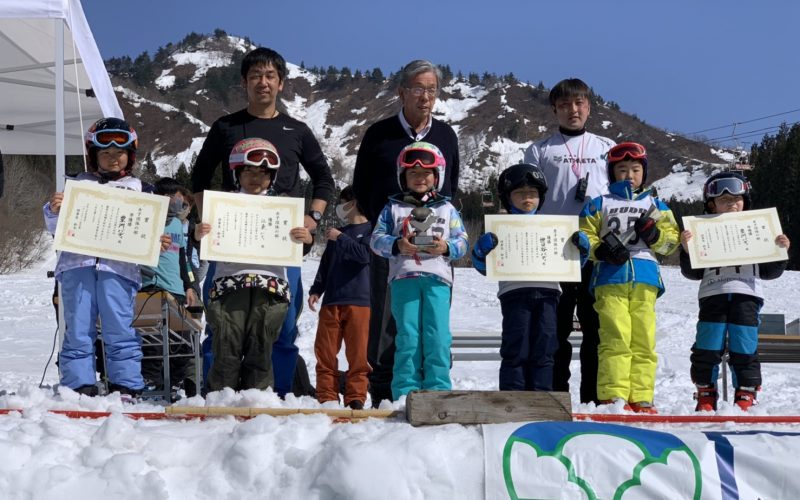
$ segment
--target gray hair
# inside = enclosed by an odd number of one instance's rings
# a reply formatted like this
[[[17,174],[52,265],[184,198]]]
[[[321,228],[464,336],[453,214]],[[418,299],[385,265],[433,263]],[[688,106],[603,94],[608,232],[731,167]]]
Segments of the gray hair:
[[[443,77],[441,70],[431,62],[427,60],[414,60],[404,66],[399,74],[399,87],[406,87],[414,77],[422,73],[433,72],[437,79],[437,86],[441,86],[441,81]]]

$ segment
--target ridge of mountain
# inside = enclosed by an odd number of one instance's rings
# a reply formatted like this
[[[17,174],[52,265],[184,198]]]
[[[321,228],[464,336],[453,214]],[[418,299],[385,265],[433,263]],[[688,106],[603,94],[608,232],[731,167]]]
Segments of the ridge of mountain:
[[[255,47],[247,39],[231,36],[218,29],[212,36],[191,34],[180,42],[162,47],[152,60],[146,53],[135,59],[117,58],[105,61],[125,115],[138,130],[140,138],[140,157],[153,162],[161,175],[174,175],[182,163],[189,170],[211,124],[216,119],[246,106],[245,96],[240,84],[239,67],[243,54]],[[462,163],[460,188],[467,191],[484,190],[489,177],[522,160],[524,149],[533,142],[552,134],[557,128],[545,86],[520,82],[510,74],[502,77],[486,74],[482,77],[454,75],[445,66],[447,75],[434,109],[434,116],[450,124],[459,136]],[[342,185],[350,181],[359,144],[368,125],[399,111],[393,77],[384,78],[379,69],[352,72],[347,68],[310,69],[287,62],[289,70],[278,109],[307,123],[318,139],[330,163],[335,179]],[[683,187],[705,178],[709,171],[721,169],[734,159],[732,154],[649,125],[634,115],[623,112],[617,104],[596,97],[586,130],[618,141],[633,140],[646,145],[649,156],[649,180],[669,187],[665,193],[659,185],[663,198],[692,199]]]

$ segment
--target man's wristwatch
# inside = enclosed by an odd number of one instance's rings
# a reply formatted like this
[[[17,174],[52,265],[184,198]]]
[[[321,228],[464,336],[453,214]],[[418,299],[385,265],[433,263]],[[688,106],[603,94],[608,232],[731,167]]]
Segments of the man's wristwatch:
[[[314,210],[311,210],[306,214],[309,215],[318,225],[321,220],[322,216],[322,213],[318,211]]]

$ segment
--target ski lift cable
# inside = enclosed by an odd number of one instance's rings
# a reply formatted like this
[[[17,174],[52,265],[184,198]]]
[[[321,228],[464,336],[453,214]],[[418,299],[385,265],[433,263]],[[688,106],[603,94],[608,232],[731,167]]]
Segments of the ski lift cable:
[[[685,135],[693,135],[702,133],[710,131],[718,130],[731,127],[736,127],[736,126],[775,117],[793,113],[800,112],[800,108],[791,110],[748,120],[735,122],[721,126],[709,128],[689,133]]]
[[[704,142],[710,142],[724,140],[736,140],[747,137],[757,136],[771,131],[775,131],[779,129],[783,125],[777,125],[769,127],[747,131],[742,132],[734,135],[728,135],[704,140]],[[789,126],[800,124],[800,120],[796,122],[785,124]]]

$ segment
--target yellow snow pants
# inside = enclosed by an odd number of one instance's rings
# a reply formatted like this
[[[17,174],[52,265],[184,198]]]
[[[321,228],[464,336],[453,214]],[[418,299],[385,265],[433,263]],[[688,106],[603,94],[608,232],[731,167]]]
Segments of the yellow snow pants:
[[[594,306],[599,318],[599,336],[598,359],[597,392],[599,400],[609,400],[615,398],[621,398],[629,402],[653,402],[657,356],[655,349],[655,334],[656,326],[655,305],[658,289],[650,285],[639,283],[601,285],[595,288],[595,301]]]

